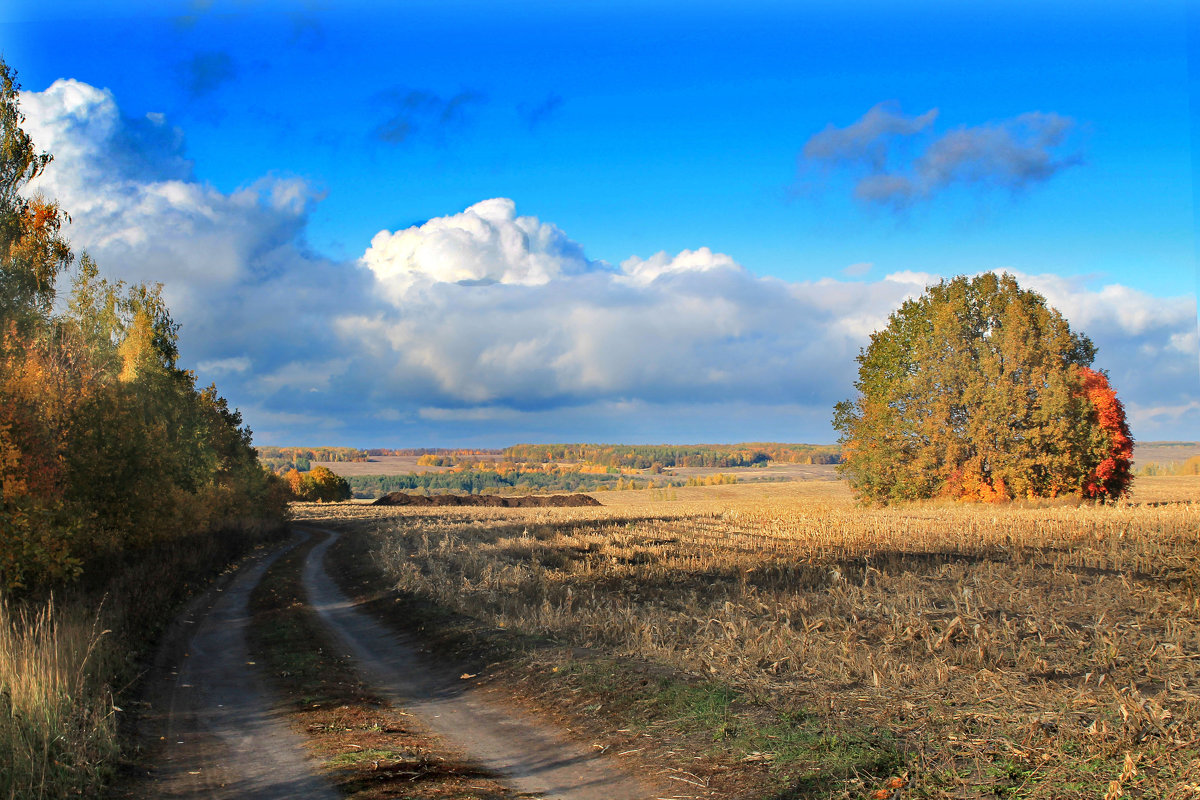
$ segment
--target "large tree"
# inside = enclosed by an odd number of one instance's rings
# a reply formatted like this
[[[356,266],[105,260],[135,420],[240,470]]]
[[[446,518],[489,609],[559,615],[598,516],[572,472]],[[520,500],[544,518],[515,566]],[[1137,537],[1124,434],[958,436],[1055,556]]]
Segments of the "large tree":
[[[974,278],[958,277],[929,288],[920,298],[905,302],[859,355],[858,398],[836,404],[834,422],[844,449],[843,470],[861,501],[879,503],[935,497],[984,500],[1076,494],[1093,498],[1117,498],[1129,490],[1132,442],[1121,405],[1103,373],[1089,368],[1097,351],[1088,337],[1072,332],[1064,317],[1035,292],[1022,289],[1011,276],[987,273]]]
[[[177,326],[172,320],[159,286],[106,281],[85,252],[77,262],[61,230],[69,220],[54,202],[30,194],[30,183],[51,161],[23,130],[15,72],[0,58],[0,591],[43,592],[92,568],[98,581],[111,566],[149,558],[154,546],[206,533],[241,535],[245,542],[281,525],[287,512],[282,483],[262,471],[241,418],[213,388],[198,390],[193,373],[178,367]],[[56,293],[62,277],[73,278],[69,298]]]

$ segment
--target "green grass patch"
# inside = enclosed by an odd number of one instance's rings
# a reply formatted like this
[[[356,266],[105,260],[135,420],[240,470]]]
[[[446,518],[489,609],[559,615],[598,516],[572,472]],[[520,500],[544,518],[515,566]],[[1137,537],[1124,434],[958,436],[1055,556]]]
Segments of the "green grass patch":
[[[306,595],[301,578],[303,564],[309,552],[319,539],[315,538],[294,548],[280,557],[265,574],[251,595],[250,606],[253,616],[250,632],[250,646],[255,659],[266,667],[278,687],[300,708],[358,702],[363,699],[362,685],[353,677],[352,665],[345,659],[335,655],[336,649],[320,622],[306,604]]]
[[[779,800],[824,796],[849,778],[885,778],[902,770],[906,761],[899,742],[888,731],[831,729],[821,717],[803,708],[779,709],[715,680],[696,683],[670,678],[632,680],[623,664],[611,660],[577,661],[568,662],[553,673],[591,697],[622,698],[614,701],[625,705],[617,712],[630,719],[633,729],[655,733],[658,737],[680,735],[708,744],[706,754],[721,761],[769,764]],[[582,707],[584,713],[599,709],[594,704]]]

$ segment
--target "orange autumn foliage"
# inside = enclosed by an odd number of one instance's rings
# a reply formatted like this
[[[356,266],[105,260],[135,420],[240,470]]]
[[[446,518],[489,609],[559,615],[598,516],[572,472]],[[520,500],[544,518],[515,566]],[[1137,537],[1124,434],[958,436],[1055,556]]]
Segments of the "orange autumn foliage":
[[[1099,444],[1103,457],[1084,479],[1083,494],[1088,497],[1118,497],[1126,492],[1132,480],[1131,468],[1133,449],[1133,442],[1127,423],[1123,406],[1104,374],[1086,367],[1079,367],[1078,371],[1082,386],[1082,392],[1093,407],[1099,427],[1108,440]]]
[[[1090,369],[1097,350],[1088,338],[1071,330],[1067,320],[1038,294],[1021,288],[1013,276],[990,274],[963,276],[929,287],[921,298],[904,302],[859,356],[858,396],[835,405],[833,423],[842,434],[843,462],[840,468],[862,502],[878,504],[940,497],[973,502],[1001,502],[1017,498],[1050,498],[1072,495],[1101,500],[1118,498],[1129,490],[1132,442],[1121,405],[1103,373]]]

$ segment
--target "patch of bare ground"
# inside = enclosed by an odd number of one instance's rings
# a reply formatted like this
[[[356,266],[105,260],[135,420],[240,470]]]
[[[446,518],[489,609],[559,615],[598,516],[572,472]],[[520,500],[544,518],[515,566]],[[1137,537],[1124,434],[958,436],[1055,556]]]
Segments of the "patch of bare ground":
[[[421,727],[408,713],[387,703],[364,686],[352,663],[330,639],[322,623],[306,604],[300,569],[316,540],[310,541],[277,560],[251,596],[251,644],[255,660],[266,666],[272,685],[284,700],[291,726],[305,737],[306,745],[344,797],[366,800],[405,798],[411,800],[490,800],[514,796],[496,777],[474,766]]]
[[[1139,478],[1131,502],[1103,506],[1062,502],[978,506],[936,503],[878,509],[857,508],[841,483],[720,486],[653,501],[643,492],[611,492],[600,509],[296,509],[348,533],[335,555],[346,586],[372,598],[377,614],[412,630],[499,688],[556,714],[603,746],[678,784],[681,797],[834,798],[1200,798],[1200,503],[1200,478]]]

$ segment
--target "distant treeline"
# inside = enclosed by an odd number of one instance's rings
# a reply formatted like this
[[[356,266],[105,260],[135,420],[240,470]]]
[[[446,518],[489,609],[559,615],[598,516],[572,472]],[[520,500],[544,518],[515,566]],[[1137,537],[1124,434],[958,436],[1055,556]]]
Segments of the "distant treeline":
[[[614,474],[598,474],[568,471],[551,473],[514,470],[503,472],[488,470],[466,470],[453,472],[429,472],[398,475],[377,475],[349,476],[347,479],[356,497],[370,498],[397,491],[427,490],[432,492],[493,493],[528,492],[588,492],[627,489],[660,488],[685,486],[687,482],[680,479],[640,479]],[[735,482],[731,479],[723,482]]]
[[[360,449],[345,447],[281,447],[267,446],[257,448],[261,463],[275,473],[282,474],[293,469],[303,472],[310,470],[313,462],[339,463],[356,462],[366,462],[376,457],[395,456],[414,456],[441,459],[446,466],[461,462],[475,456],[502,457],[503,451],[495,449],[465,448],[452,449],[444,448],[409,448],[405,449],[385,448]]]
[[[476,456],[480,455],[499,456],[503,454],[503,450],[495,449],[467,448],[405,448],[401,449],[375,448],[364,451],[370,456],[424,456],[428,455],[437,456]]]
[[[841,461],[840,448],[835,445],[764,443],[742,443],[726,445],[711,444],[693,445],[614,445],[592,444],[523,444],[506,448],[503,453],[507,460],[519,462],[577,462],[609,467],[640,469],[683,467],[725,468],[755,466],[770,462],[800,464],[835,464]]]
[[[283,447],[261,446],[257,448],[260,459],[302,459],[321,462],[358,462],[367,461],[370,455],[368,451],[346,447]]]
[[[553,444],[521,444],[502,449],[458,448],[361,449],[330,447],[261,447],[258,454],[265,465],[279,474],[291,469],[309,471],[312,462],[359,462],[385,456],[416,456],[421,466],[476,467],[500,459],[508,468],[499,467],[501,473],[516,467],[522,474],[534,471],[534,465],[567,463],[618,470],[659,470],[679,467],[708,468],[731,468],[764,465],[771,462],[793,464],[837,464],[842,460],[838,445],[793,444],[766,442],[734,444],[659,445]]]
[[[277,474],[283,474],[293,469],[305,472],[310,471],[312,462],[364,462],[369,460],[368,452],[360,449],[344,447],[275,447],[267,446],[257,448],[259,459],[263,466]]]

